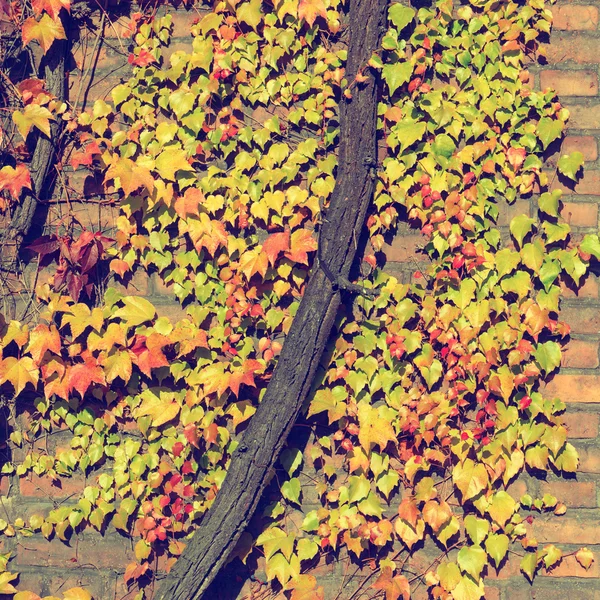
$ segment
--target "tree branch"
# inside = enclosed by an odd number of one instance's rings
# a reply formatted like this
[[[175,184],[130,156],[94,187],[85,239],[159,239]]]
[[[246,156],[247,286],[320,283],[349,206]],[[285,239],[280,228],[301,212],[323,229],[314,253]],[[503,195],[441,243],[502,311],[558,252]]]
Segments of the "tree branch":
[[[372,166],[376,156],[377,90],[373,77],[354,92],[351,100],[342,100],[340,108],[340,139],[337,181],[319,240],[321,261],[317,261],[285,343],[277,365],[264,397],[243,436],[240,445],[232,457],[228,473],[214,503],[183,553],[160,587],[155,600],[199,600],[227,560],[255,510],[285,441],[311,388],[312,382],[335,321],[341,301],[340,286],[332,283],[322,267],[324,263],[335,282],[347,281],[374,189]],[[379,46],[380,36],[385,23],[386,0],[350,0],[347,78],[351,82]]]

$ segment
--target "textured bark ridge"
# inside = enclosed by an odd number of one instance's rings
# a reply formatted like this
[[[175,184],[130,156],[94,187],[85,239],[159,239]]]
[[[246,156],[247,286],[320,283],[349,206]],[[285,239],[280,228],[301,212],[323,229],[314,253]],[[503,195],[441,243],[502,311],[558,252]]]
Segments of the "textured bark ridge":
[[[5,240],[17,246],[17,252],[21,243],[30,230],[38,203],[38,199],[50,199],[54,186],[55,175],[51,171],[58,153],[57,148],[62,129],[59,121],[51,121],[51,130],[50,137],[39,135],[33,154],[30,166],[32,185],[32,190],[24,193],[20,204],[16,207],[11,220],[10,226],[5,234]],[[41,78],[45,80],[45,86],[49,93],[60,100],[64,100],[66,96],[65,64],[69,51],[69,40],[56,40],[50,50],[43,58],[39,69]],[[5,266],[10,269],[11,265]]]
[[[183,553],[159,589],[156,600],[197,600],[201,598],[227,559],[254,512],[281,450],[309,391],[317,368],[329,337],[341,302],[340,287],[331,281],[331,274],[340,282],[347,280],[357,249],[367,210],[373,196],[376,151],[377,88],[372,75],[361,88],[353,87],[353,98],[349,101],[341,100],[339,160],[336,185],[322,227],[319,241],[321,262],[327,265],[325,271],[318,263],[313,271],[265,395],[242,438],[240,445],[232,457],[228,473],[216,500]],[[381,33],[385,24],[386,0],[350,0],[347,78],[352,81],[359,70],[365,67],[373,52],[378,48]]]

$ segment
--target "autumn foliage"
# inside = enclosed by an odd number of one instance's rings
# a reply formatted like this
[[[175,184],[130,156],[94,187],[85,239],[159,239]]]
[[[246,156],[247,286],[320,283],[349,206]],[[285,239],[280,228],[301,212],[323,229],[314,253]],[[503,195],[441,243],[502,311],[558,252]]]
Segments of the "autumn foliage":
[[[222,1],[190,27],[190,47],[169,52],[171,17],[137,13],[129,20],[131,77],[85,112],[47,94],[41,79],[15,81],[19,105],[12,113],[12,158],[0,171],[0,208],[9,215],[32,184],[27,161],[17,146],[51,134],[50,121],[62,120],[73,139],[63,163],[101,175],[107,193],[118,197],[119,214],[115,232],[53,231],[29,244],[29,251],[54,275],[36,291],[41,310],[36,323],[1,322],[0,386],[13,405],[10,445],[25,450],[23,460],[4,464],[2,473],[62,479],[84,472],[88,478],[80,496],[47,513],[0,526],[6,536],[42,535],[64,541],[87,528],[114,528],[135,540],[136,561],[122,568],[136,599],[149,598],[160,556],[170,568],[219,491],[239,435],[264,394],[317,255],[318,235],[336,181],[338,109],[368,77],[381,85],[379,109],[380,153],[375,197],[367,222],[369,242],[358,282],[375,295],[355,296],[341,315],[303,418],[312,435],[308,449],[288,447],[273,483],[279,499],[264,505],[254,528],[243,535],[234,559],[250,565],[261,556],[270,588],[294,600],[326,597],[311,568],[343,552],[371,569],[364,588],[373,598],[406,599],[423,583],[434,599],[477,600],[484,595],[484,577],[505,565],[513,553],[528,580],[562,561],[562,549],[535,541],[530,525],[538,512],[564,514],[566,506],[553,496],[515,498],[510,485],[522,473],[575,473],[579,461],[561,418],[565,404],[540,392],[540,383],[559,368],[569,329],[558,317],[562,284],[577,288],[600,255],[597,235],[576,239],[560,212],[560,191],[549,191],[543,156],[561,138],[568,114],[551,91],[539,92],[526,85],[526,62],[536,58],[540,39],[551,30],[551,13],[542,0],[498,3],[475,0],[459,6],[444,0],[418,10],[394,2],[381,48],[352,82],[345,77],[344,4],[336,0]],[[69,0],[33,0],[30,16],[13,5],[0,7],[21,26],[22,42],[50,53],[55,40],[64,39]],[[103,271],[124,282],[139,270],[156,273],[188,311],[187,319],[170,323],[143,297],[127,296],[100,283]],[[385,272],[385,244],[402,220],[421,233],[428,266],[405,283]],[[497,222],[500,205],[535,193],[537,213],[513,217],[505,236]],[[70,446],[48,455],[34,443],[40,436],[59,430],[72,432]],[[408,572],[407,559],[425,546],[435,546],[437,558],[423,573]],[[584,159],[577,151],[558,160],[559,177],[577,181]],[[24,600],[40,597],[17,589],[4,555],[0,591]],[[318,509],[302,509],[307,486],[318,499]],[[64,592],[64,600],[84,600],[88,593],[78,588]],[[587,569],[594,557],[582,548],[575,557]],[[354,598],[350,583],[343,598]]]

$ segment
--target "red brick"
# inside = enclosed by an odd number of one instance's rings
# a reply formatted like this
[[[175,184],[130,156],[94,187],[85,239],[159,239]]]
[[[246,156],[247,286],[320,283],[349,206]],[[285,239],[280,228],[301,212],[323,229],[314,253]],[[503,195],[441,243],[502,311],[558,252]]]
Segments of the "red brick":
[[[570,105],[565,103],[566,108],[568,108],[570,115],[568,126],[571,129],[600,129],[600,104],[593,103],[595,104]]]
[[[561,284],[561,292],[565,298],[598,298],[599,292],[598,283],[596,279],[592,274],[591,276],[586,277],[581,286],[575,291]]]
[[[595,482],[587,482],[559,481],[561,482],[541,483],[541,493],[544,494],[548,493],[555,496],[558,500],[565,503],[568,507],[581,508],[595,508],[598,506],[596,485]]]
[[[595,334],[600,333],[600,312],[598,308],[586,307],[577,307],[569,306],[562,309],[560,313],[561,320],[565,321],[570,325],[572,333],[576,333]]]
[[[571,340],[564,350],[561,363],[563,367],[582,368],[586,368],[591,369],[600,366],[600,362],[598,357],[599,347],[598,342],[591,342],[580,340]]]
[[[579,447],[578,450],[580,461],[578,472],[585,473],[600,474],[600,448],[592,446],[593,447],[585,448]],[[596,538],[596,543],[600,540],[600,536]]]
[[[122,285],[113,281],[112,286],[125,295],[134,296],[147,296],[149,289],[149,277],[147,273],[141,269],[136,271],[132,278],[128,280],[126,285]]]
[[[40,477],[33,474],[19,480],[19,487],[21,496],[41,498],[62,498],[82,494],[85,485],[83,476],[62,477],[56,482],[49,477]]]
[[[498,207],[499,211],[499,215],[497,221],[499,226],[508,226],[514,217],[521,215],[530,215],[530,202],[526,200],[517,200],[512,204],[508,204],[504,202],[499,203]]]
[[[543,389],[543,395],[546,397],[557,397],[566,403],[600,403],[600,376],[594,375],[571,375],[562,373],[555,376]]]
[[[600,417],[597,413],[577,412],[567,412],[562,418],[563,422],[567,428],[569,437],[578,439],[593,438],[597,437],[599,430],[599,423]]]
[[[418,253],[418,249],[426,244],[427,238],[420,235],[407,235],[405,236],[396,236],[390,245],[385,244],[383,251],[385,254],[388,262],[407,262],[415,260],[425,260],[424,253]]]
[[[579,203],[565,202],[560,214],[572,227],[597,227],[598,221],[598,205],[594,203]],[[600,188],[594,192],[596,193],[600,193]],[[586,192],[577,192],[581,194]]]
[[[104,538],[98,536],[77,540],[73,536],[70,547],[57,540],[50,542],[44,539],[34,538],[29,538],[26,545],[22,546],[17,554],[16,560],[17,564],[44,567],[73,568],[79,568],[83,566],[101,568],[125,569],[126,565],[134,559],[134,555],[128,544],[123,540]]]
[[[566,62],[574,62],[580,64],[597,64],[600,56],[600,38],[596,37],[592,34],[581,33],[577,34],[562,33],[555,30],[552,34],[551,39],[551,43],[544,45],[544,51],[546,59],[549,64],[554,64]]]
[[[548,572],[544,570],[540,571],[542,576],[553,577],[567,577],[590,578],[598,578],[600,575],[600,569],[597,557],[592,564],[591,567],[587,570],[578,563],[575,557],[571,555],[563,558],[562,561]]]
[[[594,195],[600,195],[600,171],[587,169],[583,171],[582,176],[575,182],[560,181],[559,178],[554,178],[551,185],[551,189],[562,189],[564,194]],[[566,203],[570,205],[574,203]],[[566,217],[568,221],[568,216]]]
[[[553,28],[559,30],[593,30],[597,29],[598,23],[598,8],[594,6],[568,5],[564,5],[553,8]]]
[[[586,521],[573,518],[557,518],[552,515],[547,521],[539,517],[534,520],[533,527],[534,534],[538,541],[542,543],[571,543],[581,545],[590,545],[598,543],[600,539],[600,525],[597,520],[590,521]]]
[[[170,305],[155,305],[156,310],[159,317],[167,317],[173,324],[181,320],[189,317],[186,311],[180,306],[176,304]]]
[[[575,151],[578,151],[582,153],[585,161],[596,161],[598,157],[598,148],[596,139],[592,136],[567,136],[563,141],[561,149],[561,154],[569,154]]]
[[[540,83],[542,90],[551,89],[561,96],[596,96],[598,93],[598,78],[597,73],[586,71],[545,70],[544,70],[540,75]]]

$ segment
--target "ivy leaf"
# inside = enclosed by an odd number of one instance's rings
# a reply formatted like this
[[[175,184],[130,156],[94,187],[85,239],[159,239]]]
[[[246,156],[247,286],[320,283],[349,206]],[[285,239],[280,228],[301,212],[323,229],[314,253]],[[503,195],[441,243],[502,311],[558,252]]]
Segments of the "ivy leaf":
[[[453,591],[453,600],[479,600],[484,594],[484,586],[482,581],[476,582],[469,577],[462,577],[460,581]]]
[[[436,500],[429,500],[424,506],[422,510],[424,521],[431,526],[432,530],[437,533],[442,527],[444,525],[449,522],[453,515],[450,506],[445,501],[439,502]]]
[[[457,564],[452,562],[453,563],[442,563],[438,566],[437,573],[440,580],[440,583],[445,590],[449,592],[453,591],[461,580],[461,574]]]
[[[308,253],[317,250],[317,242],[314,238],[311,231],[307,229],[297,229],[291,234],[290,243],[290,250],[285,255],[289,260],[303,264],[308,265]]]
[[[542,149],[544,150],[555,140],[561,136],[565,124],[559,120],[546,117],[542,117],[538,123],[537,128],[537,134],[542,144]]]
[[[159,175],[164,179],[171,181],[177,181],[176,173],[180,171],[189,172],[195,171],[188,161],[186,152],[182,148],[170,147],[162,151],[156,159],[155,167]]]
[[[522,246],[523,240],[527,234],[531,231],[534,225],[535,221],[531,218],[524,215],[518,215],[511,220],[510,227],[510,231],[513,236],[520,246]]]
[[[475,497],[488,486],[489,477],[485,466],[481,463],[476,463],[471,459],[467,458],[463,462],[459,462],[454,468],[452,472],[452,476],[454,484],[460,491],[464,500],[469,500]]]
[[[153,427],[158,427],[172,420],[178,416],[181,409],[180,405],[172,396],[172,394],[164,393],[157,395],[148,389],[141,394],[143,400],[137,410],[137,416],[150,416]]]
[[[454,142],[451,137],[446,134],[440,134],[442,135],[437,135],[433,144],[432,147],[433,152],[437,155],[443,156],[444,158],[449,159],[457,148]]]
[[[92,596],[90,592],[80,587],[76,587],[65,591],[64,594],[64,600],[92,600]]]
[[[382,71],[383,77],[388,86],[390,95],[393,95],[398,88],[410,80],[413,70],[413,65],[407,61],[402,62],[390,63],[385,65]]]
[[[509,538],[504,534],[499,534],[490,534],[486,540],[485,547],[488,554],[492,559],[496,567],[498,567],[508,552]]]
[[[154,307],[149,301],[142,297],[136,296],[129,296],[122,298],[124,306],[114,311],[113,316],[124,320],[127,326],[138,326],[153,319],[156,315],[156,311]]]
[[[580,245],[580,250],[595,257],[597,260],[600,259],[600,241],[597,234],[587,234],[582,241]]]
[[[287,481],[282,484],[281,489],[282,495],[288,500],[296,504],[300,503],[301,486],[299,478],[294,477]]]
[[[282,452],[280,459],[282,465],[287,474],[291,477],[296,471],[302,463],[303,458],[302,453],[299,449],[295,448],[288,448]]]
[[[474,545],[481,545],[481,544],[488,534],[489,530],[489,522],[483,519],[478,518],[473,515],[467,515],[464,520],[465,529]]]
[[[321,0],[300,0],[298,7],[298,18],[306,20],[310,27],[312,27],[317,17],[320,16],[324,19],[327,19],[327,13],[325,3]]]
[[[254,29],[256,29],[263,17],[261,10],[261,0],[251,0],[248,2],[244,2],[240,4],[236,11],[238,21],[245,23]]]
[[[520,568],[529,580],[531,582],[533,581],[537,569],[537,565],[538,557],[537,552],[527,552],[521,561]]]
[[[478,546],[464,546],[459,552],[457,556],[457,562],[462,571],[467,573],[477,580],[487,561],[487,556],[484,550]]]
[[[561,348],[559,344],[553,341],[549,341],[544,343],[540,343],[535,350],[534,355],[537,362],[540,366],[545,374],[548,374],[560,366],[561,358]]]
[[[500,527],[504,527],[508,521],[512,518],[515,511],[516,504],[513,498],[505,491],[502,490],[495,493],[487,510],[492,518]]]
[[[32,8],[35,14],[38,16],[44,11],[46,11],[54,21],[58,21],[60,12],[63,8],[68,12],[70,12],[70,0],[32,0]]]
[[[583,153],[576,151],[568,155],[564,155],[559,159],[557,167],[559,172],[575,182],[577,179],[577,174],[583,165],[584,161]]]
[[[8,191],[12,198],[17,201],[19,200],[23,189],[27,189],[31,190],[31,179],[29,170],[25,164],[21,163],[17,163],[16,168],[8,165],[0,169],[0,192],[4,190]]]
[[[146,188],[150,193],[154,187],[154,179],[148,169],[127,158],[118,158],[107,170],[105,176],[105,181],[113,180],[116,189],[121,188],[126,195],[130,195],[135,191],[141,188]]]
[[[14,580],[18,577],[18,573],[11,573],[7,571],[0,573],[0,594],[4,594],[9,595],[14,594],[18,591],[10,582]]]
[[[244,274],[247,280],[249,281],[255,273],[259,273],[264,279],[268,268],[268,256],[260,246],[245,252],[240,259],[240,269]]]
[[[23,23],[22,30],[22,40],[24,45],[28,45],[33,40],[37,40],[46,54],[56,39],[66,39],[66,35],[62,24],[60,20],[55,20],[45,13],[38,22],[33,16],[29,18]]]
[[[589,569],[594,560],[594,555],[588,548],[582,548],[576,552],[575,557],[576,559],[586,570]]]
[[[23,112],[19,111],[14,111],[12,115],[13,120],[23,138],[27,138],[32,127],[36,127],[49,138],[50,136],[50,121],[55,119],[48,109],[37,104],[30,104],[25,107]]]
[[[69,390],[74,389],[78,391],[82,398],[92,383],[96,383],[102,385],[106,384],[104,372],[93,357],[87,357],[84,363],[72,366],[68,371],[68,376]]]
[[[263,251],[266,253],[270,264],[273,267],[280,253],[290,251],[290,235],[289,230],[285,231],[272,234],[266,239],[262,246]]]
[[[543,212],[551,216],[556,217],[558,216],[558,212],[560,199],[562,195],[562,190],[555,190],[551,192],[545,192],[540,195],[538,202],[539,209]]]
[[[25,355],[19,359],[10,356],[0,360],[0,384],[7,381],[11,383],[17,397],[23,390],[27,384],[31,384],[35,389],[39,379],[39,371],[32,358]]]
[[[562,560],[563,555],[561,550],[552,544],[550,544],[544,548],[544,562],[546,569],[550,569]]]
[[[378,445],[380,450],[384,450],[388,442],[396,439],[396,435],[389,419],[382,416],[380,408],[376,408],[366,401],[362,400],[358,405],[358,417],[360,430],[358,435],[360,443],[366,452],[370,451],[372,445]]]
[[[401,575],[393,576],[392,567],[386,566],[381,569],[381,573],[378,578],[371,587],[373,589],[385,591],[385,596],[386,600],[398,600],[401,598],[404,600],[410,600],[410,585],[407,578]]]
[[[389,10],[389,18],[395,26],[398,31],[400,31],[406,27],[409,23],[413,21],[415,14],[415,10],[400,3],[393,3]]]

